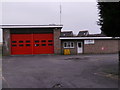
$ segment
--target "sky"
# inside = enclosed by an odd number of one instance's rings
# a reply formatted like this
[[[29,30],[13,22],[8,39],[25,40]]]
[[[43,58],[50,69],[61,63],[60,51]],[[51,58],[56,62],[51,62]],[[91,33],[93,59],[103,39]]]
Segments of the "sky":
[[[25,24],[29,25],[41,25],[56,24],[60,24],[60,3],[61,5],[61,24],[63,24],[62,32],[63,31],[73,31],[74,34],[78,34],[79,31],[84,30],[88,30],[90,34],[91,33],[99,33],[101,32],[100,28],[101,27],[97,25],[98,17],[99,19],[98,14],[97,4],[96,0],[91,0],[91,2],[87,0],[82,1],[82,0],[77,1],[79,0],[70,1],[66,0],[62,1],[54,1],[49,2],[46,0],[39,2],[36,0],[29,0],[29,2],[25,0],[23,2],[22,0],[17,2],[13,0],[12,2],[9,2],[6,0],[6,2],[4,2],[0,3],[0,13],[1,11],[0,18],[0,24],[17,24],[21,25]],[[2,30],[0,30],[0,41],[2,41]]]

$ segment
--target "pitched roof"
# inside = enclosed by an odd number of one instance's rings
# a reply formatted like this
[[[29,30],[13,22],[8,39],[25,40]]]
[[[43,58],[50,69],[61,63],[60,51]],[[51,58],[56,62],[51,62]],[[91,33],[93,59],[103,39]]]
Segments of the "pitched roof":
[[[61,35],[60,36],[64,37],[68,37],[73,36],[73,32],[71,31],[65,31],[61,32]]]
[[[104,34],[88,34],[87,37],[106,37],[106,35]]]
[[[87,30],[85,31],[79,31],[78,35],[76,36],[82,36],[80,37],[84,36],[87,36],[89,33]]]

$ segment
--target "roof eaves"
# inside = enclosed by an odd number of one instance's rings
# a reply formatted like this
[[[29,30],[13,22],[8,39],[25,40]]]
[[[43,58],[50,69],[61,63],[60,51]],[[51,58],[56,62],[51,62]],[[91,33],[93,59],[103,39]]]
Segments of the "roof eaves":
[[[0,28],[4,29],[5,28],[62,28],[64,26],[62,25],[0,25]]]
[[[115,39],[111,37],[60,37],[61,41],[63,39],[70,39],[68,40],[73,39]]]

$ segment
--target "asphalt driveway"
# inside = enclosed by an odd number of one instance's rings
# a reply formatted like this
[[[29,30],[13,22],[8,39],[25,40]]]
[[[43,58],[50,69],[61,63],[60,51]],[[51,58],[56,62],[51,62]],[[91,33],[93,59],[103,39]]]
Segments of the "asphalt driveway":
[[[105,69],[111,67],[118,68],[118,54],[106,54],[102,55],[58,55],[45,55],[17,56],[9,56],[3,57],[2,63],[3,77],[3,88],[52,88],[56,87],[67,88],[118,88],[118,80],[115,78],[106,77],[105,75],[100,75],[100,74],[104,68]]]

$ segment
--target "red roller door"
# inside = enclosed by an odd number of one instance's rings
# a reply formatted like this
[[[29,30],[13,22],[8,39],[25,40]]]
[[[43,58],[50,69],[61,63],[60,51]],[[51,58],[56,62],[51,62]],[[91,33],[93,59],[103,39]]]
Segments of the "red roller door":
[[[32,54],[53,54],[54,52],[54,47],[53,38],[53,34],[11,34],[11,54],[13,55]]]
[[[53,54],[54,53],[53,40],[53,34],[33,34],[33,41],[34,39],[33,44],[33,53],[36,54]]]

